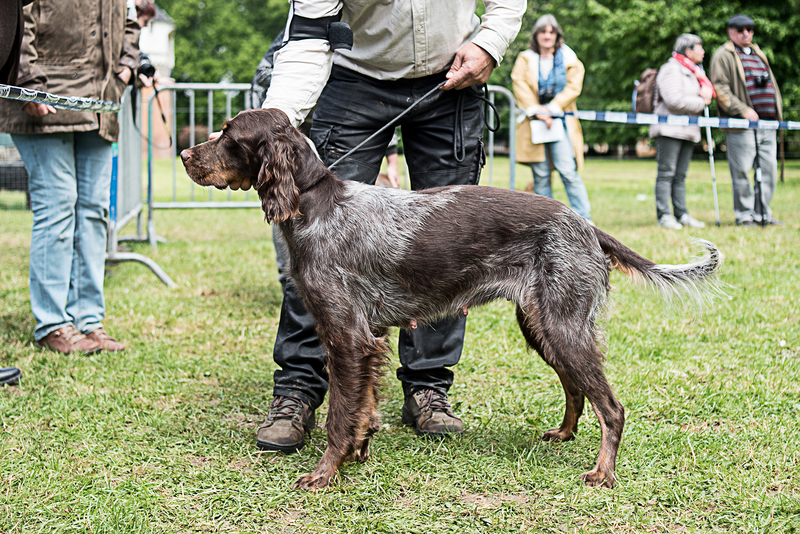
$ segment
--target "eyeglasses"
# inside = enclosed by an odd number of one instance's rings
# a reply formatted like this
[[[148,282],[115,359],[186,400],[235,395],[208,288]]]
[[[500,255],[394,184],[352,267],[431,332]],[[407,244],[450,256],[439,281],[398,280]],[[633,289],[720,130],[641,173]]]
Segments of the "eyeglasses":
[[[743,32],[753,33],[754,31],[753,27],[738,27],[734,29],[739,33],[745,33]]]

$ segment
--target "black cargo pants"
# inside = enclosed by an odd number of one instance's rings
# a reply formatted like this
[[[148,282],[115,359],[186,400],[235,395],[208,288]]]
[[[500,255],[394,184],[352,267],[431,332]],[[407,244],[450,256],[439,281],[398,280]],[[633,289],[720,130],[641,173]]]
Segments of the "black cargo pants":
[[[484,157],[482,140],[483,114],[479,88],[472,87],[459,91],[437,91],[401,119],[401,136],[412,189],[417,190],[447,185],[477,184]],[[314,113],[310,137],[324,163],[329,165],[382,127],[445,79],[445,72],[421,78],[381,81],[335,65]],[[295,287],[290,281],[284,285],[284,296],[273,358],[280,368],[274,375],[274,394],[299,398],[315,409],[321,404],[328,389],[327,374],[324,367],[324,352],[316,333],[316,321],[305,309]],[[398,343],[400,365],[397,374],[406,396],[424,387],[446,393],[453,382],[453,372],[448,368],[458,363],[463,345],[466,317],[461,316],[411,330],[401,330]],[[337,165],[333,170],[340,179],[374,184],[393,132],[391,128]],[[280,267],[288,268],[288,261],[279,257],[286,252],[276,243]]]

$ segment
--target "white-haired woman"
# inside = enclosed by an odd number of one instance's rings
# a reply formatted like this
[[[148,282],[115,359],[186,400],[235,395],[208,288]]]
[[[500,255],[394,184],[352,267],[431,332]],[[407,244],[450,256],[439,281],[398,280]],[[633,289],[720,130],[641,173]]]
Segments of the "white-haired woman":
[[[691,216],[687,211],[685,180],[695,144],[701,139],[700,127],[659,123],[651,126],[649,136],[656,139],[657,178],[655,188],[656,209],[659,225],[668,229],[679,229],[683,227],[702,228],[705,224]],[[704,51],[700,37],[686,33],[677,38],[671,58],[659,70],[657,74],[654,113],[661,115],[700,115],[714,96],[713,86],[703,71],[702,63]],[[672,204],[672,213],[670,209],[670,200]]]
[[[548,14],[539,18],[534,25],[529,49],[519,54],[512,71],[513,87],[518,107],[526,111],[528,117],[518,125],[516,161],[532,167],[535,193],[552,198],[551,165],[559,172],[572,209],[591,222],[591,207],[586,188],[578,172],[583,166],[583,138],[580,124],[575,117],[552,117],[567,111],[577,111],[576,100],[582,90],[584,67],[573,50],[564,43],[563,31],[553,15]]]

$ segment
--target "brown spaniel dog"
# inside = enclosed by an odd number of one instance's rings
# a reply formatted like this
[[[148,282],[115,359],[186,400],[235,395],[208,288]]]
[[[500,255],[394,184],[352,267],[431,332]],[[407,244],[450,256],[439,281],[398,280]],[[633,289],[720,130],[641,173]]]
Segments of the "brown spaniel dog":
[[[517,321],[527,342],[558,374],[566,395],[566,409],[561,427],[545,432],[543,440],[568,441],[574,436],[587,397],[601,425],[601,445],[595,468],[581,476],[587,485],[612,487],[615,482],[615,461],[624,425],[624,412],[604,375],[596,321],[607,297],[610,270],[615,269],[665,295],[703,300],[719,291],[715,276],[722,262],[722,255],[712,243],[699,241],[706,254],[695,262],[680,266],[658,265],[643,258],[557,201],[528,193],[477,186],[451,186],[415,192],[377,187],[339,179],[320,161],[309,143],[279,110],[262,109],[243,112],[225,123],[220,137],[180,153],[189,176],[198,184],[233,189],[255,186],[268,221],[278,224],[291,256],[291,275],[308,309],[318,321],[318,333],[327,351],[327,367],[330,377],[330,401],[327,423],[328,446],[315,472],[300,478],[294,486],[307,489],[324,488],[345,461],[367,459],[370,439],[379,428],[378,399],[379,382],[389,353],[385,337],[390,326],[407,328],[501,298],[515,301]]]

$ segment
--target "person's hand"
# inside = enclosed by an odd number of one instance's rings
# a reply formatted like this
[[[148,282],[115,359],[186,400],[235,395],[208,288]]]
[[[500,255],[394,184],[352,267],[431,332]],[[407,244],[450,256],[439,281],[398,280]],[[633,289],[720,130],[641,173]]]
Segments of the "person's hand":
[[[31,102],[26,103],[22,109],[31,116],[36,117],[42,117],[50,113],[55,114],[56,110],[53,106],[49,105]]]
[[[710,86],[706,85],[701,85],[699,95],[704,99],[705,105],[709,105],[713,97],[713,90]]]
[[[544,106],[539,106],[538,112],[534,115],[536,119],[540,120],[546,123],[548,129],[551,127],[553,120],[552,116],[549,110]]]
[[[213,132],[209,134],[209,140],[213,140],[217,138],[221,135],[222,132],[220,131],[216,131],[218,132]]]
[[[399,179],[399,175],[398,171],[396,167],[392,168],[391,166],[387,166],[387,176],[390,183],[391,187],[396,188],[400,187]]]
[[[748,110],[743,114],[743,118],[744,118],[751,121],[758,121],[759,117],[757,113],[754,109],[750,108],[748,108]]]
[[[138,74],[138,78],[141,82],[143,87],[150,87],[154,85],[154,79],[148,77],[143,74]]]
[[[488,80],[495,66],[495,61],[487,52],[478,46],[472,43],[468,43],[459,49],[455,56],[452,66],[446,75],[447,81],[442,88],[444,90],[457,89],[462,89],[473,85],[486,83]]]
[[[132,76],[132,71],[129,67],[125,67],[118,75],[118,76],[125,86],[128,84]]]
[[[537,114],[536,113],[535,118],[544,122],[545,122],[548,129],[551,127],[552,123],[552,116],[548,115],[541,114]]]

